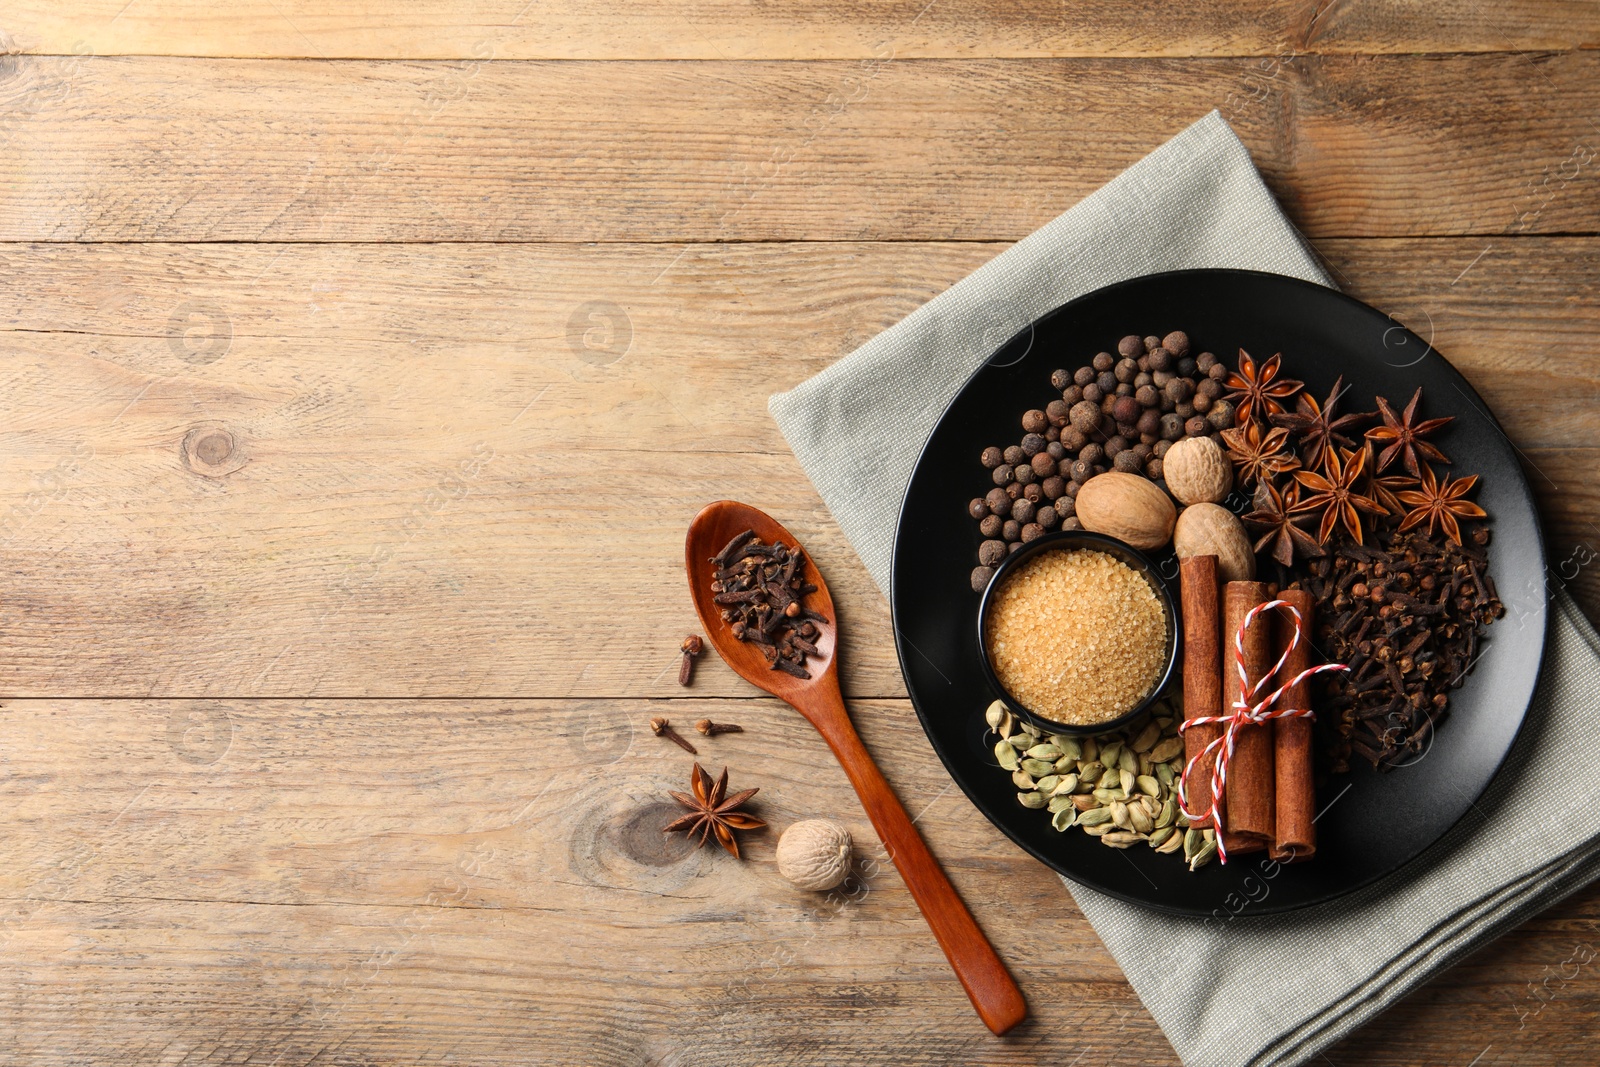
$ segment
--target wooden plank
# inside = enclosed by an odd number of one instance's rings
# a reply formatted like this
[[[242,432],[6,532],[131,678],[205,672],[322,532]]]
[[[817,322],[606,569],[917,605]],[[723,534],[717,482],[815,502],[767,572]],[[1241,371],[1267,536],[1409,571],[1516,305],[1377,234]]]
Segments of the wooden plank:
[[[104,1062],[565,1062],[630,1063],[872,1062],[870,1050],[892,1044],[884,1063],[1178,1062],[1055,876],[1004,840],[949,783],[904,701],[857,701],[854,714],[869,745],[1027,992],[1034,1019],[1004,1042],[982,1031],[825,746],[797,716],[770,700],[674,700],[674,716],[737,718],[749,731],[705,743],[707,761],[761,791],[754,806],[772,829],[744,835],[744,862],[660,834],[690,759],[646,727],[662,704],[642,701],[10,701],[0,713],[5,813],[0,841],[0,963],[14,979],[0,1009],[7,1061],[29,1064]],[[1492,1041],[1508,1064],[1582,1063],[1600,1001],[1592,969],[1561,967],[1600,923],[1600,889],[1589,889],[1438,979],[1329,1057],[1337,1064],[1467,1063]],[[796,818],[840,818],[857,838],[857,879],[833,895],[799,893],[775,873],[775,837]],[[1569,979],[1539,987],[1557,969]]]
[[[810,0],[776,7],[753,0],[713,0],[688,9],[666,0],[644,0],[621,9],[582,0],[430,0],[329,5],[308,0],[247,0],[221,8],[195,0],[80,0],[71,4],[16,0],[6,15],[11,48],[32,54],[127,54],[281,58],[474,59],[858,59],[890,51],[902,58],[1217,55],[1229,56],[1367,52],[1392,53],[1534,50],[1593,47],[1600,42],[1600,11],[1582,0],[1514,0],[1489,7],[1463,2],[1425,5],[1403,0],[1344,6],[1280,0],[1261,5],[1224,0],[1152,8],[1134,3],[1103,2],[1068,9],[1034,0],[994,0],[974,6],[911,2],[841,5]]]
[[[743,63],[736,79],[718,62],[422,63],[17,57],[6,61],[13,106],[0,125],[0,240],[103,241],[312,241],[1009,240],[1024,236],[1214,107],[1222,105],[1293,217],[1312,237],[1595,232],[1600,186],[1591,180],[1597,134],[1587,117],[1600,111],[1600,53],[1407,57],[1300,57],[1263,70],[1256,59]]]
[[[1002,245],[896,243],[820,245],[614,246],[142,245],[0,247],[0,405],[9,461],[0,472],[0,531],[8,572],[0,609],[0,693],[15,695],[674,696],[676,646],[694,622],[681,574],[682,531],[703,503],[730,496],[768,508],[807,541],[825,570],[845,621],[844,682],[854,696],[902,695],[885,606],[766,414],[766,396],[814,374],[998,252]],[[1592,613],[1600,608],[1600,579],[1586,552],[1600,552],[1600,500],[1593,476],[1600,390],[1588,370],[1589,339],[1600,332],[1600,240],[1539,237],[1484,247],[1476,240],[1323,241],[1318,246],[1358,295],[1422,329],[1473,380],[1527,456],[1546,517],[1550,554]],[[706,663],[695,692],[742,697],[750,690],[717,663]]]

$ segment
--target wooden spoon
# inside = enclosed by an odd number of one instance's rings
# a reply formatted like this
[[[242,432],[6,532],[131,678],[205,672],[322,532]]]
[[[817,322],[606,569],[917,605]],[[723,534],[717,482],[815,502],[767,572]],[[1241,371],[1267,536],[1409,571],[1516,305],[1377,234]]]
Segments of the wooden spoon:
[[[982,1020],[998,1036],[1024,1019],[1027,1009],[1020,990],[924,842],[855,731],[842,698],[837,675],[837,616],[826,585],[809,553],[805,554],[805,581],[818,589],[806,598],[806,606],[832,619],[815,642],[820,654],[807,659],[808,680],[771,669],[757,645],[736,640],[713,600],[711,585],[716,568],[711,559],[738,534],[750,528],[766,544],[781,541],[795,549],[800,543],[771,517],[757,509],[732,501],[719,501],[704,508],[689,527],[686,546],[686,566],[694,604],[709,642],[739,676],[795,707],[822,735],[851,781],[873,825]]]

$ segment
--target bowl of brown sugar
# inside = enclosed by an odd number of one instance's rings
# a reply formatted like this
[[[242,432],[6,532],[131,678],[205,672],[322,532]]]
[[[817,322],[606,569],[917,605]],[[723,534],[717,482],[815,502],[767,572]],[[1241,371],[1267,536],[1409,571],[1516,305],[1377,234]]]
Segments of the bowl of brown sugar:
[[[1139,551],[1113,538],[1082,531],[1060,531],[1033,540],[1001,562],[985,590],[978,611],[978,635],[984,671],[992,687],[1015,713],[1052,733],[1093,734],[1120,726],[1141,714],[1164,691],[1177,662],[1179,629],[1172,597],[1151,561]]]

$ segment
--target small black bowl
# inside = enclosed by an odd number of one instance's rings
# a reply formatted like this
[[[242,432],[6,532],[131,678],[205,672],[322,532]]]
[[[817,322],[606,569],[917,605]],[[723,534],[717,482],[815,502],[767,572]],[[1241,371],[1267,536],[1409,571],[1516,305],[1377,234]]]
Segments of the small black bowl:
[[[1178,616],[1170,591],[1152,561],[1141,552],[1124,542],[1104,535],[1082,531],[1056,531],[1037,538],[1011,554],[998,566],[983,593],[977,612],[977,635],[979,655],[983,673],[990,686],[1013,712],[1046,732],[1082,736],[1104,733],[1129,723],[1150,707],[1165,691],[1178,662]],[[987,650],[985,622],[992,599],[1010,572],[1030,558],[1042,552],[1075,548],[1090,549],[1106,553],[1138,571],[1150,584],[1162,608],[1167,632],[1164,665],[1157,679],[1143,699],[1134,707],[1113,719],[1086,725],[1074,725],[1055,722],[1028,709],[1012,696],[994,672]]]

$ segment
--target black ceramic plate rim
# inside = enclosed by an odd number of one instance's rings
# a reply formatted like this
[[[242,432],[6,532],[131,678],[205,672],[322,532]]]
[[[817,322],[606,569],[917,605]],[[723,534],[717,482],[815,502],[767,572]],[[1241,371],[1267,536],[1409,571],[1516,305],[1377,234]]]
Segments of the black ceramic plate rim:
[[[1165,913],[1192,916],[1206,914],[1178,903],[1149,900],[1085,880],[1018,834],[990,803],[966,789],[963,773],[929,720],[929,714],[914,695],[897,606],[898,561],[910,489],[934,436],[951,410],[996,357],[1025,333],[1031,333],[1048,320],[1119,290],[1151,282],[1203,277],[1261,278],[1317,292],[1319,299],[1331,299],[1395,321],[1389,315],[1337,289],[1290,276],[1261,271],[1227,268],[1199,268],[1137,275],[1085,293],[1047,311],[1018,330],[975,367],[965,382],[955,391],[930,428],[903,487],[891,557],[889,603],[898,663],[921,728],[954,782],[986,819],[1022,850],[1059,875],[1083,887],[1133,905]],[[1438,846],[1456,823],[1443,828],[1434,839],[1396,867],[1375,870],[1366,877],[1316,897],[1285,905],[1264,901],[1251,908],[1255,915],[1276,914],[1321,905],[1353,893],[1411,866]],[[1471,810],[1505,762],[1525,726],[1527,711],[1542,675],[1549,616],[1547,595],[1542,603],[1537,646],[1537,662],[1517,715],[1517,725],[1491,772],[1465,809]],[[1443,361],[1462,381],[1465,399],[1510,441],[1493,412],[1463,374],[1427,342],[1396,322],[1395,328]],[[1536,510],[1531,517],[1540,572],[1547,573],[1543,527]]]

